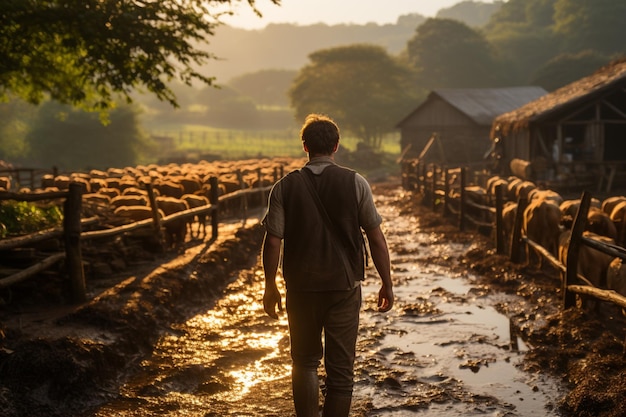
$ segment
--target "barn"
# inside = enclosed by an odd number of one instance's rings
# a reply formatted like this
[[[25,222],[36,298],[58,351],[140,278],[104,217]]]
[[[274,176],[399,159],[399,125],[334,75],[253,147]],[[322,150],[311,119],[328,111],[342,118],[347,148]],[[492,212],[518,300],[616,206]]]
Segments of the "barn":
[[[515,174],[521,160],[530,168],[525,171],[530,180],[543,181],[556,188],[581,188],[601,192],[609,192],[626,182],[626,60],[619,60],[599,69],[594,73],[509,112],[498,116],[492,126],[491,139],[502,147],[499,151],[503,156],[503,167],[511,169]]]
[[[396,125],[401,133],[401,147],[406,158],[414,158],[420,156],[422,161],[444,164],[457,164],[482,163],[491,145],[489,137],[493,121],[496,117],[519,107],[547,93],[542,87],[511,87],[509,88],[460,89],[443,89],[431,91],[425,101]]]

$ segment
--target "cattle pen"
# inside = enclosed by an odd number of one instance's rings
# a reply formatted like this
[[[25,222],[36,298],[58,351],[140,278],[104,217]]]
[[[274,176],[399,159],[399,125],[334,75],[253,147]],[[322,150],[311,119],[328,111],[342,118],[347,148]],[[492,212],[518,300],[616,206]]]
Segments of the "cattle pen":
[[[534,251],[559,271],[563,308],[573,307],[576,302],[576,295],[585,296],[612,303],[626,310],[625,274],[615,278],[621,279],[621,284],[615,288],[607,288],[606,270],[601,280],[592,279],[579,272],[581,251],[588,248],[604,254],[611,259],[626,260],[626,250],[618,244],[591,237],[584,234],[588,227],[588,215],[592,199],[591,192],[583,191],[566,243],[566,248],[559,260],[554,252],[529,237],[525,232],[524,215],[528,207],[528,194],[518,195],[516,201],[511,201],[515,197],[503,183],[484,181],[485,175],[481,172],[468,180],[467,167],[442,167],[435,164],[420,164],[418,160],[402,160],[402,184],[404,189],[414,192],[422,196],[422,204],[430,206],[433,211],[441,211],[442,215],[452,219],[462,231],[471,224],[478,230],[492,237],[497,254],[508,256],[513,263],[522,263],[524,252]],[[620,230],[618,242],[623,244],[626,221],[626,213],[616,220]],[[509,219],[510,224],[507,229],[505,216],[506,206],[515,207]],[[564,226],[560,224],[560,231],[564,233]]]
[[[58,274],[62,276],[61,292],[66,290],[70,303],[83,303],[87,299],[85,269],[86,262],[83,255],[83,247],[90,242],[117,239],[134,233],[141,234],[143,239],[152,243],[151,247],[158,254],[175,248],[167,247],[164,232],[171,225],[183,224],[191,230],[191,223],[194,218],[198,219],[198,235],[210,216],[211,238],[212,242],[218,237],[220,220],[224,219],[241,218],[244,222],[249,214],[248,209],[253,205],[260,208],[266,205],[267,197],[272,186],[284,174],[284,164],[267,167],[263,170],[259,167],[248,170],[248,181],[244,180],[244,174],[240,168],[231,173],[222,173],[221,177],[237,178],[240,184],[229,190],[216,174],[206,178],[207,187],[201,192],[207,195],[207,204],[188,208],[168,214],[163,213],[157,200],[159,192],[151,183],[140,183],[142,190],[147,196],[146,218],[139,220],[117,218],[116,224],[107,223],[108,219],[97,216],[85,217],[85,184],[78,181],[70,181],[64,190],[50,191],[40,190],[0,191],[0,205],[10,201],[58,205],[62,207],[63,217],[62,225],[24,235],[9,237],[0,240],[0,252],[4,259],[20,260],[19,266],[1,266],[0,288],[9,290],[15,284],[48,273]]]

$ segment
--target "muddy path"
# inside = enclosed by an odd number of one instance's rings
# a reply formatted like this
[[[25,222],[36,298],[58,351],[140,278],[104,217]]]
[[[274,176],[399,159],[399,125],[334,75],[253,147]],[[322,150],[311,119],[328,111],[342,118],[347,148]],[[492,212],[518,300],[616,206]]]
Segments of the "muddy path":
[[[455,416],[478,415],[501,416],[625,416],[624,361],[621,342],[623,323],[620,315],[608,310],[601,316],[586,315],[577,310],[560,312],[557,279],[551,273],[526,269],[494,254],[489,238],[474,232],[460,233],[450,222],[420,205],[419,197],[405,193],[396,182],[373,184],[377,203],[385,221],[384,225],[392,257],[397,302],[392,311],[384,315],[374,311],[378,280],[371,268],[363,285],[362,321],[357,350],[356,379],[352,416]],[[224,231],[221,241],[196,245],[156,266],[151,263],[131,277],[119,277],[117,285],[99,294],[95,301],[72,311],[27,318],[3,311],[4,335],[0,359],[0,406],[8,415],[89,416],[293,416],[290,388],[289,344],[286,317],[274,321],[264,315],[260,302],[263,289],[259,251],[262,231],[255,218]]]

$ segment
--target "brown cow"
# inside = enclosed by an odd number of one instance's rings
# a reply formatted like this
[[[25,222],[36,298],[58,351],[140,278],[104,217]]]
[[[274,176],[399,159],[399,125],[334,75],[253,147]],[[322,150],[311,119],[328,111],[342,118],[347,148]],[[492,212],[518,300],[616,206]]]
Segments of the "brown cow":
[[[612,212],[615,207],[616,206],[620,203],[626,201],[626,196],[610,196],[612,197],[608,197],[602,201],[601,208],[606,214],[611,215]]]
[[[555,204],[559,205],[563,202],[563,198],[558,192],[548,189],[544,189],[534,188],[529,191],[528,196],[528,200],[536,200],[540,199],[547,200],[554,202]]]
[[[621,258],[614,258],[611,262],[608,269],[607,274],[607,289],[613,290],[619,294],[626,297],[626,265]]]
[[[194,208],[198,207],[207,206],[210,204],[208,198],[204,196],[192,194],[184,194],[181,199],[187,202],[189,208]],[[206,224],[207,214],[197,214],[196,217],[198,225],[197,233],[194,234],[192,224],[192,222],[188,222],[188,225],[190,236],[195,237],[206,237]]]
[[[610,264],[614,258],[610,255],[606,254],[583,243],[580,247],[578,256],[577,269],[577,273],[587,279],[595,288],[605,288],[607,281],[607,272]],[[559,260],[566,265],[570,239],[571,231],[567,230],[562,233],[559,240]],[[583,236],[598,241],[609,244],[614,244],[613,239],[593,233],[589,231],[584,231]],[[598,304],[590,300],[584,303],[590,308],[597,308]]]
[[[7,176],[3,176],[1,177],[0,178],[0,189],[4,190],[5,191],[9,191],[11,188],[11,178]]]
[[[621,258],[614,258],[610,264],[607,271],[607,289],[612,290],[625,297],[626,297],[626,265]],[[626,309],[622,309],[622,313],[626,316]]]
[[[169,222],[165,225],[166,237],[166,243],[167,247],[179,247],[184,243],[187,230],[187,219],[177,219]],[[189,206],[187,202],[178,198],[163,196],[156,196],[156,202],[157,206],[166,216],[189,209]]]
[[[159,180],[154,182],[154,188],[158,190],[160,195],[180,199],[185,193],[184,188],[181,184],[170,181],[163,180]]]
[[[617,229],[615,225],[611,219],[609,215],[608,215],[600,209],[595,208],[591,208],[588,212],[586,225],[585,229],[598,235],[605,236],[615,240],[617,239]]]
[[[114,210],[114,214],[125,218],[135,222],[143,220],[152,218],[152,209],[147,206],[136,206],[130,205],[128,206],[120,206]],[[159,210],[159,216],[164,217],[163,212]]]
[[[138,205],[148,206],[148,199],[146,196],[134,195],[121,195],[111,198],[111,204],[115,209],[121,206],[125,206]]]
[[[508,254],[511,248],[511,241],[515,224],[515,219],[517,214],[517,210],[518,204],[515,202],[507,202],[504,206],[502,210],[502,219],[503,237],[506,244],[506,248]]]
[[[617,235],[616,243],[622,246],[626,245],[626,201],[623,201],[616,205],[615,205],[612,211],[609,216],[611,220],[616,227]]]
[[[530,202],[524,211],[523,216],[523,232],[528,238],[542,247],[555,257],[557,257],[560,231],[561,213],[559,206],[547,200],[535,200]],[[542,256],[527,245],[526,249],[527,261],[529,265],[536,264],[540,269],[542,266]],[[533,260],[531,253],[536,253],[537,259]]]

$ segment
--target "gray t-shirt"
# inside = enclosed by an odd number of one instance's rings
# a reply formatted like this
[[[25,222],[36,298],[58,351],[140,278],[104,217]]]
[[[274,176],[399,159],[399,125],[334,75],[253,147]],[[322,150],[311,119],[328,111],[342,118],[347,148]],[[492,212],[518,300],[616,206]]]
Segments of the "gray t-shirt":
[[[378,226],[382,223],[382,219],[375,206],[371,189],[366,179],[356,172],[355,178],[356,190],[359,211],[358,216],[360,226],[365,230],[369,230]],[[282,195],[282,184],[279,180],[274,186],[271,192],[268,210],[263,222],[267,232],[277,237],[284,238],[285,219]],[[306,169],[310,169],[314,174],[320,174],[328,165],[337,165],[331,157],[317,157],[310,160],[305,166]]]

